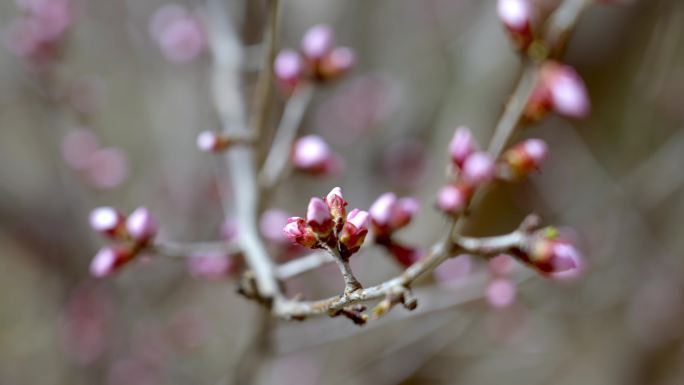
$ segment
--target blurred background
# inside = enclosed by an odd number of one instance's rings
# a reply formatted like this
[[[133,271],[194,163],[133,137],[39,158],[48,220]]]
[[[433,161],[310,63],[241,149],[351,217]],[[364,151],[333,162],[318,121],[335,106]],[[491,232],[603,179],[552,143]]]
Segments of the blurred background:
[[[114,385],[262,383],[267,384],[495,384],[684,384],[684,240],[681,236],[684,175],[684,1],[649,0],[595,4],[581,17],[564,58],[586,81],[593,111],[586,121],[569,121],[552,115],[526,129],[522,136],[546,139],[551,153],[541,172],[522,183],[498,186],[472,216],[470,233],[482,235],[510,232],[529,211],[541,214],[546,223],[568,226],[588,261],[583,277],[571,282],[555,282],[535,275],[521,279],[514,302],[500,309],[482,298],[493,275],[485,261],[459,256],[415,287],[419,305],[415,313],[396,308],[388,317],[361,328],[342,318],[319,318],[296,324],[269,319],[255,304],[237,295],[231,274],[205,274],[181,260],[142,258],[106,280],[91,279],[88,269],[91,258],[104,241],[88,228],[88,212],[99,205],[112,205],[126,212],[145,204],[160,219],[162,239],[191,242],[219,239],[223,217],[215,181],[216,158],[195,149],[198,132],[219,127],[210,92],[211,62],[202,33],[202,1],[179,2],[191,20],[180,43],[159,30],[166,2],[155,0],[85,0],[71,3],[71,14],[50,13],[43,26],[55,41],[36,48],[27,38],[34,29],[21,22],[41,0],[0,1],[0,26],[5,44],[0,52],[0,384],[103,384]],[[301,131],[320,134],[345,160],[345,172],[321,178],[295,174],[282,185],[267,208],[301,216],[308,200],[341,185],[351,206],[367,208],[383,191],[419,197],[423,205],[415,221],[397,236],[406,242],[426,247],[439,238],[445,222],[433,207],[448,158],[446,146],[457,126],[469,125],[481,143],[486,143],[522,68],[496,15],[495,0],[324,0],[283,0],[281,46],[296,48],[307,27],[324,22],[335,27],[338,41],[357,50],[358,67],[341,81],[318,89]],[[230,1],[246,45],[245,92],[248,97],[254,85],[266,1]],[[325,268],[288,281],[286,291],[317,299],[338,292],[343,285],[335,269]],[[370,248],[354,259],[354,268],[363,284],[377,283],[402,271],[382,250]],[[281,113],[283,97],[274,96],[273,124]],[[537,0],[542,12],[551,11],[558,1]],[[272,241],[272,254],[281,259],[283,245]]]

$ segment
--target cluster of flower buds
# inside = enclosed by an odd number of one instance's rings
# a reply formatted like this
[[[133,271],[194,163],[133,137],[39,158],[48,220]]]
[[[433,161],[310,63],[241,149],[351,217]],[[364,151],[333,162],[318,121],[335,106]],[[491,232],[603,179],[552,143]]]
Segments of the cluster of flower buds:
[[[13,21],[6,32],[6,37],[9,50],[16,56],[22,59],[32,69],[44,69],[53,64],[60,54],[61,46],[74,20],[74,8],[71,0],[17,0],[17,4],[22,11],[22,15]]]
[[[457,178],[450,184],[441,188],[438,193],[437,204],[438,208],[447,214],[456,215],[462,213],[467,206],[475,188],[490,182],[496,177],[496,163],[488,153],[478,150],[478,145],[471,132],[466,126],[457,128],[449,145],[449,151],[453,166],[458,172]]]
[[[533,24],[535,16],[534,9],[529,0],[498,0],[497,11],[499,17],[511,37],[516,48],[522,51],[526,50],[532,43],[535,39]]]
[[[403,266],[409,266],[419,259],[421,252],[411,247],[403,245],[393,238],[393,233],[409,224],[418,210],[420,205],[417,199],[412,197],[407,197],[398,199],[394,193],[388,192],[379,197],[371,206],[369,210],[373,232],[375,236],[375,243],[384,247],[395,259],[399,263]]]
[[[514,250],[516,257],[539,272],[552,278],[563,279],[570,279],[576,277],[581,271],[583,267],[583,260],[578,250],[567,240],[562,238],[557,230],[551,227],[547,227],[539,230],[532,234],[528,243],[521,250]]]
[[[582,79],[572,67],[549,59],[541,65],[538,81],[525,107],[525,118],[532,121],[538,120],[545,116],[552,109],[559,114],[569,118],[584,118],[589,114],[591,106],[585,85]]]
[[[305,79],[321,82],[334,80],[347,73],[355,63],[355,54],[353,50],[347,47],[335,46],[335,38],[333,29],[329,26],[321,24],[311,27],[303,36],[300,47],[300,52],[290,49],[283,49],[276,58],[274,65],[274,72],[280,86],[284,93],[290,94],[299,83]]]
[[[66,164],[81,175],[86,183],[97,189],[110,189],[118,186],[126,180],[129,174],[129,164],[127,155],[121,149],[114,147],[101,147],[97,136],[92,131],[85,129],[73,129],[63,139],[61,143],[61,154]]]
[[[494,160],[489,154],[478,150],[478,145],[471,132],[467,127],[458,127],[455,132],[449,146],[449,151],[453,168],[458,172],[452,183],[441,188],[437,197],[437,205],[439,209],[448,214],[453,215],[461,214],[467,207],[475,189],[496,179],[511,180],[517,180],[538,169],[548,154],[548,148],[545,142],[539,139],[527,139],[511,147],[498,160]]]
[[[149,28],[151,37],[157,42],[160,47],[162,53],[167,60],[178,63],[184,63],[189,62],[200,56],[207,49],[208,43],[207,35],[200,12],[190,10],[181,5],[175,4],[168,4],[161,7],[155,12],[150,21]]]
[[[90,266],[90,271],[93,276],[100,278],[111,274],[131,260],[153,240],[158,231],[157,221],[147,208],[141,206],[135,210],[127,217],[115,208],[109,207],[98,207],[90,213],[90,225],[97,232],[116,243],[103,247],[94,257]]]
[[[325,200],[315,197],[310,200],[307,210],[306,218],[296,217],[290,217],[283,230],[285,237],[293,243],[309,248],[330,248],[338,251],[342,258],[347,259],[359,250],[363,243],[368,232],[369,218],[368,212],[357,209],[347,213],[346,209],[347,203],[344,199],[340,188],[335,186],[325,198]]]
[[[332,175],[339,174],[344,168],[344,161],[342,157],[331,149],[324,139],[316,135],[307,135],[296,140],[293,147],[292,156],[292,163],[297,170],[314,175]]]

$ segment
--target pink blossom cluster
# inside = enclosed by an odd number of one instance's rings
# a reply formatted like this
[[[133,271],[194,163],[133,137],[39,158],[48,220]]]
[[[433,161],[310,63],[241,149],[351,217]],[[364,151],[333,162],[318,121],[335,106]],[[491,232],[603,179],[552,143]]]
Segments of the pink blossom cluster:
[[[61,143],[61,154],[63,159],[68,166],[79,173],[90,186],[99,189],[110,189],[118,186],[128,178],[129,172],[129,164],[127,154],[118,147],[101,147],[98,136],[88,129],[72,129],[63,139]]]
[[[192,11],[181,5],[175,4],[166,4],[158,9],[154,14],[150,20],[149,28],[151,37],[156,41],[160,48],[162,53],[167,60],[177,63],[187,63],[197,58],[207,49],[208,41],[203,19],[198,11]]]
[[[17,5],[23,13],[12,21],[6,31],[6,38],[8,47],[11,53],[23,60],[28,67],[35,69],[46,69],[55,62],[59,55],[62,43],[74,21],[74,8],[71,0],[17,0]]]
[[[529,139],[516,144],[504,153],[499,160],[495,160],[486,152],[478,150],[479,146],[469,128],[463,126],[456,129],[453,137],[449,145],[449,152],[453,167],[457,173],[453,181],[439,190],[437,200],[437,206],[444,212],[451,215],[459,215],[466,209],[473,194],[476,189],[497,179],[515,179],[524,176],[537,169],[546,157],[548,151],[546,143],[539,139]]]
[[[146,207],[140,207],[133,211],[130,215],[126,216],[118,210],[112,207],[98,207],[90,213],[90,225],[92,229],[115,242],[100,249],[91,262],[90,271],[92,275],[99,278],[108,276],[133,259],[142,250],[151,243],[158,231],[158,224],[156,219]]]
[[[288,96],[302,80],[308,80],[321,82],[334,80],[345,74],[354,66],[356,59],[354,51],[350,48],[335,45],[335,37],[333,29],[328,25],[320,24],[312,27],[306,32],[302,38],[299,52],[291,49],[283,49],[278,55],[274,63],[274,72],[281,89]]]
[[[285,237],[293,243],[309,248],[323,248],[337,250],[344,259],[348,258],[359,250],[367,236],[370,217],[368,212],[357,209],[347,212],[345,207],[349,204],[343,199],[341,187],[334,187],[324,199],[315,197],[311,198],[307,210],[306,218],[296,217],[290,217],[283,230]]]
[[[399,198],[393,193],[387,192],[376,199],[369,209],[372,227],[375,238],[375,243],[385,248],[394,258],[399,264],[406,267],[409,266],[419,259],[422,254],[420,250],[402,244],[393,237],[394,233],[409,224],[417,212],[420,206],[419,201],[415,198],[411,197]]]

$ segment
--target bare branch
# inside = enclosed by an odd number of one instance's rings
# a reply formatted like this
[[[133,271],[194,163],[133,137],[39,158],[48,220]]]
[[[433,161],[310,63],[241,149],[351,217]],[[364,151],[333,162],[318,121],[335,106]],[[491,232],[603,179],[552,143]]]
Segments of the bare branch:
[[[284,280],[301,274],[308,271],[316,269],[323,265],[334,262],[334,259],[330,254],[322,252],[316,252],[277,266],[276,270],[276,274],[279,279]]]
[[[271,148],[259,175],[259,182],[264,190],[270,190],[280,181],[288,164],[288,158],[294,141],[301,125],[302,120],[313,95],[314,86],[309,83],[304,83],[297,87],[287,103],[280,122]]]

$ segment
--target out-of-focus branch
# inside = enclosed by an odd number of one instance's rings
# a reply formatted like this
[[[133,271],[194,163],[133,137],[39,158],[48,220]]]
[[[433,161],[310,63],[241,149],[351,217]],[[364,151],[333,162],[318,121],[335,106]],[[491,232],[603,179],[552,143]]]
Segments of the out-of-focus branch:
[[[259,182],[263,190],[270,190],[280,181],[288,164],[288,159],[292,146],[300,127],[306,110],[312,98],[314,88],[312,84],[308,83],[304,83],[296,88],[286,105],[274,139],[273,144],[259,174]]]
[[[276,297],[281,296],[274,272],[274,266],[259,236],[256,219],[257,215],[258,192],[253,149],[248,147],[233,147],[226,151],[225,159],[230,172],[230,180],[234,193],[235,202],[240,202],[236,206],[236,216],[241,226],[238,238],[238,242],[244,253],[248,265],[254,274],[260,298],[269,303]],[[243,96],[240,90],[241,61],[243,57],[241,43],[229,22],[230,16],[224,2],[220,0],[208,0],[210,42],[214,60],[213,83],[214,101],[225,133],[250,134],[246,123]]]
[[[228,255],[236,253],[240,251],[239,245],[233,243],[219,242],[180,243],[168,242],[160,242],[143,249],[142,252],[153,254],[161,257],[177,259],[185,259],[200,254],[212,255],[219,252]],[[222,256],[217,255],[217,259]]]
[[[273,73],[272,68],[276,55],[277,42],[279,26],[280,12],[280,0],[270,0],[268,7],[269,9],[269,15],[268,24],[263,36],[261,47],[262,58],[261,71],[258,78],[254,96],[254,101],[250,117],[249,124],[253,129],[255,136],[260,137],[268,121],[269,103],[273,90],[271,78]]]
[[[316,269],[326,264],[331,263],[334,261],[330,254],[323,252],[316,252],[279,265],[276,269],[276,274],[279,279],[284,280],[304,273],[308,271]]]

